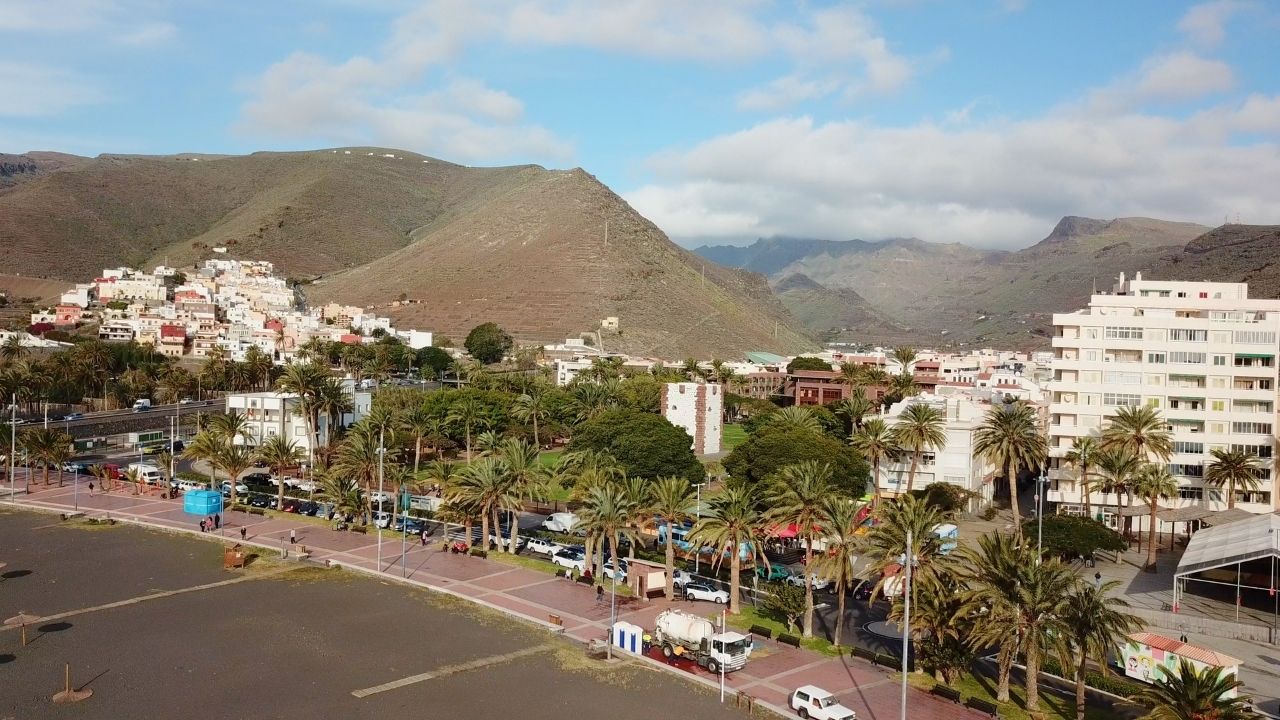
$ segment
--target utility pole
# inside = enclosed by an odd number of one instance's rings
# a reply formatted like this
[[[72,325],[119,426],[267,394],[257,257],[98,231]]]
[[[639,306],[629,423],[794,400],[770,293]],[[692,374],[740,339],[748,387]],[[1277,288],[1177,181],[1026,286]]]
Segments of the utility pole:
[[[383,494],[383,467],[385,451],[384,441],[385,427],[379,432],[379,446],[378,450],[379,460],[378,472],[379,488],[378,494],[379,502],[379,513],[381,513]],[[374,519],[375,530],[378,534],[377,547],[377,566],[378,572],[382,572],[381,559],[382,536],[381,529],[378,525],[378,515],[375,514]]]
[[[912,531],[908,529],[906,535],[906,551],[904,555],[905,576],[904,589],[904,610],[902,630],[902,674],[901,697],[901,720],[907,720],[907,681],[909,670],[909,651],[912,565],[914,564]]]

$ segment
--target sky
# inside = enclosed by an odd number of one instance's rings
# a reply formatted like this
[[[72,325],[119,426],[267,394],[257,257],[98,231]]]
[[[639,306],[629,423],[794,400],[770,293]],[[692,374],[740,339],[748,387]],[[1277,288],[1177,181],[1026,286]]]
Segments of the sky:
[[[868,0],[862,3],[800,0],[0,0],[0,151],[56,150],[77,153],[230,153],[370,145],[409,150],[472,166],[534,163],[553,168],[582,167],[606,183],[683,245],[744,244],[766,236],[877,239],[902,236],[996,248],[1019,248],[1038,242],[1064,214],[1103,218],[1144,216],[1203,223],[1280,223],[1280,1],[1072,0]]]

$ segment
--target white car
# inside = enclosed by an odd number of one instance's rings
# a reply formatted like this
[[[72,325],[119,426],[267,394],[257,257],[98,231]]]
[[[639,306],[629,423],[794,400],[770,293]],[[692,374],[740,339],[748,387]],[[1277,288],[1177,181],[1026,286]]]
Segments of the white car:
[[[618,582],[625,582],[627,576],[628,566],[626,559],[620,560],[621,571],[615,579],[614,577],[613,560],[612,558],[605,563],[602,570],[603,574],[606,578],[614,579]]]
[[[316,492],[320,490],[320,485],[314,481],[306,480],[298,480],[294,486],[297,489],[304,492]]]
[[[811,585],[813,589],[818,590],[825,589],[830,586],[830,580],[816,575],[811,578]],[[790,575],[786,578],[785,582],[794,586],[800,587],[804,587],[805,581],[805,575],[803,573]]]
[[[527,539],[526,548],[531,552],[547,555],[554,555],[565,547],[561,544],[539,537],[532,537]]]
[[[574,569],[580,574],[585,572],[586,562],[585,555],[577,551],[566,548],[555,553],[551,558],[552,563],[561,567]]]
[[[374,503],[391,502],[394,498],[392,494],[385,492],[377,491],[370,493],[370,501]]]
[[[672,579],[674,587],[678,589],[682,588],[687,584],[694,581],[694,579],[692,575],[686,571],[677,568],[674,571]]]
[[[806,685],[795,690],[789,697],[789,706],[802,718],[818,720],[856,720],[856,712],[842,705],[832,694],[813,685]]]
[[[179,402],[179,404],[184,405],[190,404],[194,402],[191,398],[187,397],[183,397]]]
[[[379,528],[385,529],[389,527],[391,520],[391,513],[379,511],[374,513],[374,524]]]
[[[686,600],[693,600],[709,601],[719,604],[726,604],[729,600],[729,595],[726,591],[713,588],[712,586],[701,583],[687,582],[683,589]]]
[[[205,488],[205,484],[199,482],[188,480],[179,480],[176,484],[177,489],[185,493],[194,490],[201,490]]]
[[[249,487],[245,484],[241,482],[237,482],[235,486],[236,492],[241,494],[249,492]],[[222,492],[230,492],[230,485],[228,481],[223,481],[221,485]]]

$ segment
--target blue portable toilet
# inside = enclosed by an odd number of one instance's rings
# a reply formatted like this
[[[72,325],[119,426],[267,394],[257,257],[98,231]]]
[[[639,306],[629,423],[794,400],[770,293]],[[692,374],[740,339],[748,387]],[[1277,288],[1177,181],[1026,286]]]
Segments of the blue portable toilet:
[[[223,497],[220,492],[213,490],[191,490],[183,494],[184,512],[191,515],[206,516],[221,513],[223,509]]]
[[[622,650],[638,655],[642,649],[642,638],[644,631],[640,626],[625,622],[618,622],[613,626],[612,639],[614,645]]]

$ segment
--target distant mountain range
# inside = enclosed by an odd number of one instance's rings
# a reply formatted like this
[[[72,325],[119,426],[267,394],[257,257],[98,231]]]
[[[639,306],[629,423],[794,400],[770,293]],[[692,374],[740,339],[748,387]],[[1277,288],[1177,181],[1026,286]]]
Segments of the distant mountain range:
[[[213,247],[226,247],[228,257],[270,260],[286,276],[308,281],[307,296],[311,302],[337,301],[368,306],[399,323],[432,330],[459,343],[473,325],[495,320],[522,342],[556,342],[600,329],[602,318],[619,317],[621,331],[600,333],[605,349],[675,359],[691,356],[739,357],[749,349],[793,353],[818,346],[773,294],[762,275],[719,266],[681,248],[594,177],[581,170],[556,171],[534,166],[471,168],[403,151],[364,147],[240,156],[201,155],[80,157],[53,153],[0,154],[0,274],[83,282],[112,266],[186,265],[211,256]]]
[[[905,335],[919,345],[977,344],[1032,348],[1047,346],[1052,314],[1083,308],[1093,288],[1108,289],[1120,272],[1142,271],[1154,278],[1247,281],[1254,297],[1280,297],[1280,226],[1227,225],[1213,230],[1201,225],[1144,218],[1096,219],[1066,216],[1038,243],[1016,252],[983,250],[956,243],[932,243],[913,238],[896,238],[876,242],[764,238],[747,247],[705,246],[694,251],[716,262],[766,274],[788,309],[814,332],[832,339],[883,344],[900,342]]]

